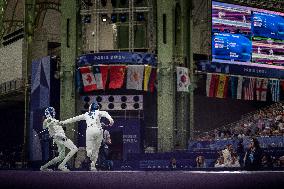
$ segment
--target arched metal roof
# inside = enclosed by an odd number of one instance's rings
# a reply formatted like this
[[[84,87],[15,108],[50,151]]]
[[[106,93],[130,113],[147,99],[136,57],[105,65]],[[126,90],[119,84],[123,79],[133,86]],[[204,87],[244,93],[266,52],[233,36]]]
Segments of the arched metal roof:
[[[0,38],[1,40],[4,36],[17,30],[24,27],[24,13],[25,1],[23,0],[14,0],[16,1],[2,0],[0,6]],[[60,1],[62,0],[36,0],[35,21],[35,27],[42,26],[42,24],[45,18],[46,12],[48,9],[52,9],[60,12]]]

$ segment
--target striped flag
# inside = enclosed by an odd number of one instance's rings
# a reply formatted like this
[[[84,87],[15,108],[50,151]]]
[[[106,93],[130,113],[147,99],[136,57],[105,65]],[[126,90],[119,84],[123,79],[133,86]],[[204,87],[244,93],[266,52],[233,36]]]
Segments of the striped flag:
[[[272,101],[277,102],[279,102],[280,98],[280,90],[279,92],[280,85],[280,81],[277,79],[270,79],[269,83],[270,87],[271,95],[272,93]]]
[[[144,72],[144,88],[143,86],[144,90],[144,91],[148,91],[148,86],[150,78],[152,68],[153,67],[149,65],[145,65]]]
[[[237,91],[237,99],[242,99],[242,94],[243,80],[244,78],[242,76],[238,76],[238,80]]]
[[[92,91],[97,89],[97,88],[94,75],[92,71],[92,67],[90,66],[86,66],[88,67],[81,67],[80,70],[82,77],[84,87],[84,91],[87,92]]]
[[[258,78],[257,77],[256,84],[256,99],[259,101],[266,101],[267,93],[268,79]]]
[[[208,73],[207,75],[206,88],[206,93],[207,97],[215,97],[216,85],[218,84],[219,76],[220,75]]]
[[[149,90],[150,92],[154,92],[157,87],[157,68],[152,68],[150,76],[149,84],[148,87],[149,85]]]
[[[254,100],[254,96],[255,88],[256,79],[254,78],[244,78],[243,86],[243,90],[244,100]]]
[[[218,98],[226,98],[227,96],[228,89],[228,85],[229,77],[223,74],[222,73],[219,77],[219,82],[218,80],[216,91],[216,95],[214,95]]]

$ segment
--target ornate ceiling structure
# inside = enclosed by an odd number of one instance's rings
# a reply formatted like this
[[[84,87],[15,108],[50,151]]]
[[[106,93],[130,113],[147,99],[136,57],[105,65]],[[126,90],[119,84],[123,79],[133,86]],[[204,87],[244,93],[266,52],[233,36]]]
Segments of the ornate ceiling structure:
[[[0,6],[0,38],[1,40],[4,36],[24,27],[24,11],[25,1],[23,0],[2,0]],[[35,28],[42,26],[47,10],[50,9],[55,10],[60,12],[60,0],[36,0],[35,11],[34,24],[35,22]]]
[[[0,3],[0,40],[4,36],[17,30],[24,27],[24,6],[25,0],[2,0]],[[237,4],[247,6],[259,8],[272,10],[282,12],[284,12],[284,1],[274,0],[218,0],[218,1]],[[55,10],[60,12],[60,0],[36,0],[35,11],[35,19],[34,17],[35,28],[42,26],[47,10],[50,9]]]

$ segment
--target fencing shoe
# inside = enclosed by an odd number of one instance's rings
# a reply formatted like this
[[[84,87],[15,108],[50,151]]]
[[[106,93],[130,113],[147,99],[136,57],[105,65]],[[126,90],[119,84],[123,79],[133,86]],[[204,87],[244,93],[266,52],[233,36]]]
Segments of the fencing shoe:
[[[70,170],[65,166],[67,165],[60,165],[59,164],[58,169],[65,172],[69,172]]]

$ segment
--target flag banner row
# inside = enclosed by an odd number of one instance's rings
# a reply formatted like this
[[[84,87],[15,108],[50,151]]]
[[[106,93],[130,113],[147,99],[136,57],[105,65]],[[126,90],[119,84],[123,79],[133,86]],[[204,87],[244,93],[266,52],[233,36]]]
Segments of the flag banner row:
[[[89,92],[98,90],[115,89],[120,89],[126,86],[126,89],[139,90],[154,92],[156,85],[157,80],[156,68],[149,65],[127,65],[129,66],[123,65],[97,65],[95,66],[87,66],[78,68],[76,76],[77,76],[77,88],[79,88],[79,91]]]
[[[207,73],[206,86],[206,93],[207,97],[226,98],[230,97],[230,98],[242,100],[248,100],[265,101],[269,100],[268,98],[273,101],[276,102],[280,101],[280,89],[284,90],[284,82],[278,79],[258,78],[254,77],[234,76],[227,75],[223,74],[219,74]]]

